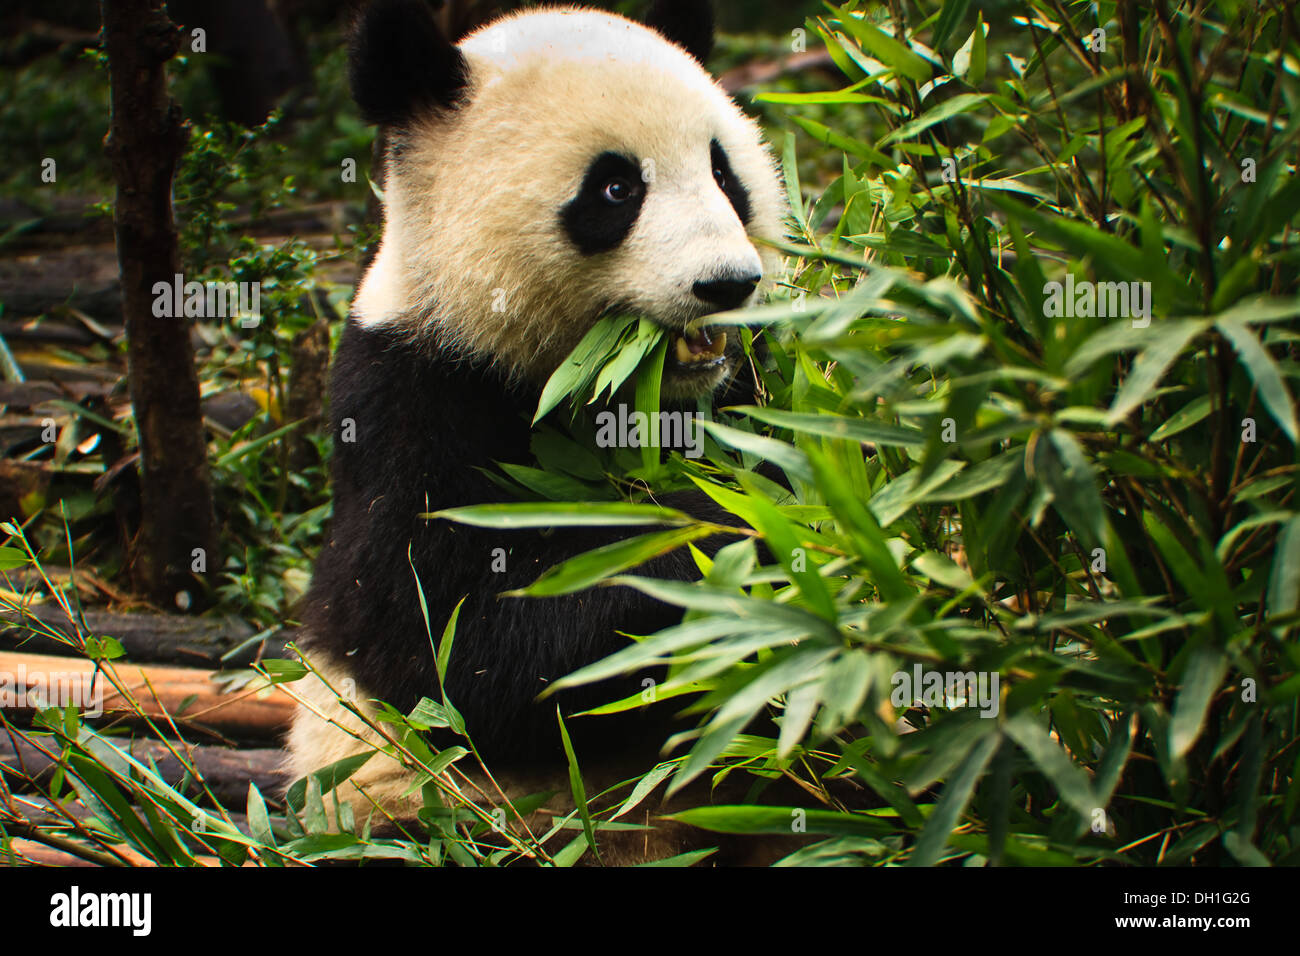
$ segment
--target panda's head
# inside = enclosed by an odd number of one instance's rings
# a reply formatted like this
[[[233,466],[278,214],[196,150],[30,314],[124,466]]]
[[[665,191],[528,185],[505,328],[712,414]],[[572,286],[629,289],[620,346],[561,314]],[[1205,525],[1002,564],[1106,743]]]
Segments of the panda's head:
[[[700,65],[712,42],[712,14],[705,0],[659,0],[646,25],[587,8],[541,8],[496,20],[454,45],[440,34],[423,0],[377,0],[361,16],[352,35],[351,76],[354,95],[366,119],[384,126],[389,135],[383,242],[353,306],[363,327],[399,327],[465,357],[491,361],[514,377],[542,383],[602,313],[630,313],[650,318],[671,331],[663,394],[677,399],[707,393],[728,378],[740,358],[737,336],[686,327],[705,315],[746,305],[779,261],[759,239],[780,239],[783,208],[778,176],[758,130]]]

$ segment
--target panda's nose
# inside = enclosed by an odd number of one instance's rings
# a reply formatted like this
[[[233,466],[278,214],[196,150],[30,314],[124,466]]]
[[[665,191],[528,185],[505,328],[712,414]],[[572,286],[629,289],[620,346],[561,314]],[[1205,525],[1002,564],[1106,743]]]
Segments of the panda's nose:
[[[693,286],[694,295],[699,299],[723,310],[737,308],[752,294],[761,278],[758,274],[749,276],[733,276],[695,282]]]

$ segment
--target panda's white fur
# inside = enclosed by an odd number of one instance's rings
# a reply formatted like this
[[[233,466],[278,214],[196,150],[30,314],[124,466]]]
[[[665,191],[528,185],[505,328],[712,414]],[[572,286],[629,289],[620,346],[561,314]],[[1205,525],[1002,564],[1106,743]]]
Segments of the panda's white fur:
[[[348,757],[382,748],[388,742],[342,705],[340,697],[348,698],[369,720],[374,721],[375,707],[368,701],[356,698],[355,683],[346,667],[341,666],[326,652],[314,650],[309,657],[312,666],[320,676],[310,674],[291,685],[293,694],[300,700],[285,744],[289,757],[283,769],[288,780],[297,780]],[[397,819],[413,818],[423,802],[418,789],[411,793],[413,777],[395,758],[377,751],[370,759],[337,789],[338,798],[351,804],[356,819],[363,821],[375,813],[375,807]],[[333,800],[328,800],[326,809],[332,814]]]
[[[470,68],[466,106],[422,117],[404,139],[400,173],[385,182],[386,227],[378,254],[354,301],[355,317],[364,327],[419,323],[434,324],[468,356],[485,357],[525,378],[544,381],[600,314],[615,304],[675,328],[714,310],[691,294],[693,281],[717,272],[737,269],[773,275],[778,256],[753,238],[780,239],[783,204],[779,181],[756,124],[744,114],[693,57],[646,26],[609,13],[573,7],[519,13],[488,24],[458,44]],[[592,257],[576,256],[559,223],[559,208],[578,189],[591,158],[603,150],[624,151],[641,158],[648,181],[645,202],[631,234],[615,250]],[[708,144],[716,137],[749,193],[752,213],[748,232],[712,177]],[[491,180],[482,180],[482,156],[491,156]]]

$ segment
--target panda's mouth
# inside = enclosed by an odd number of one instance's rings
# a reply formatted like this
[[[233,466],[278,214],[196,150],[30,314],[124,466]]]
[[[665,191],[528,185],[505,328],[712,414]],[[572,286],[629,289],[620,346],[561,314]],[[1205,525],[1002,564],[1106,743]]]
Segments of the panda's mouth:
[[[716,368],[726,361],[727,334],[723,332],[701,327],[674,334],[672,344],[673,363],[676,368],[690,371]]]

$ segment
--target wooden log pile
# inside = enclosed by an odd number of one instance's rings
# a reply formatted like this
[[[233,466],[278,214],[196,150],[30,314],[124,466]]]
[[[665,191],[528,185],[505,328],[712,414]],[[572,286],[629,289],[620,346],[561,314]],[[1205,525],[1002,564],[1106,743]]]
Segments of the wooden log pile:
[[[126,658],[102,662],[101,669],[71,646],[40,632],[46,627],[69,634],[70,622],[59,605],[31,607],[26,621],[8,620],[9,629],[0,633],[0,783],[9,811],[20,810],[18,818],[4,814],[11,847],[18,859],[48,865],[96,865],[93,853],[77,847],[60,849],[56,835],[62,828],[55,819],[44,820],[41,809],[59,757],[59,747],[31,721],[37,704],[76,703],[86,721],[141,763],[154,765],[164,780],[201,805],[213,808],[214,802],[237,816],[245,807],[252,782],[275,813],[287,782],[280,743],[297,705],[282,686],[266,686],[259,680],[242,689],[229,690],[220,669],[284,654],[285,635],[258,640],[243,622],[89,609],[83,610],[84,633],[116,637],[126,650]],[[121,848],[133,864],[150,865],[148,860]],[[69,812],[86,812],[73,802]],[[101,861],[121,866],[122,858]]]

